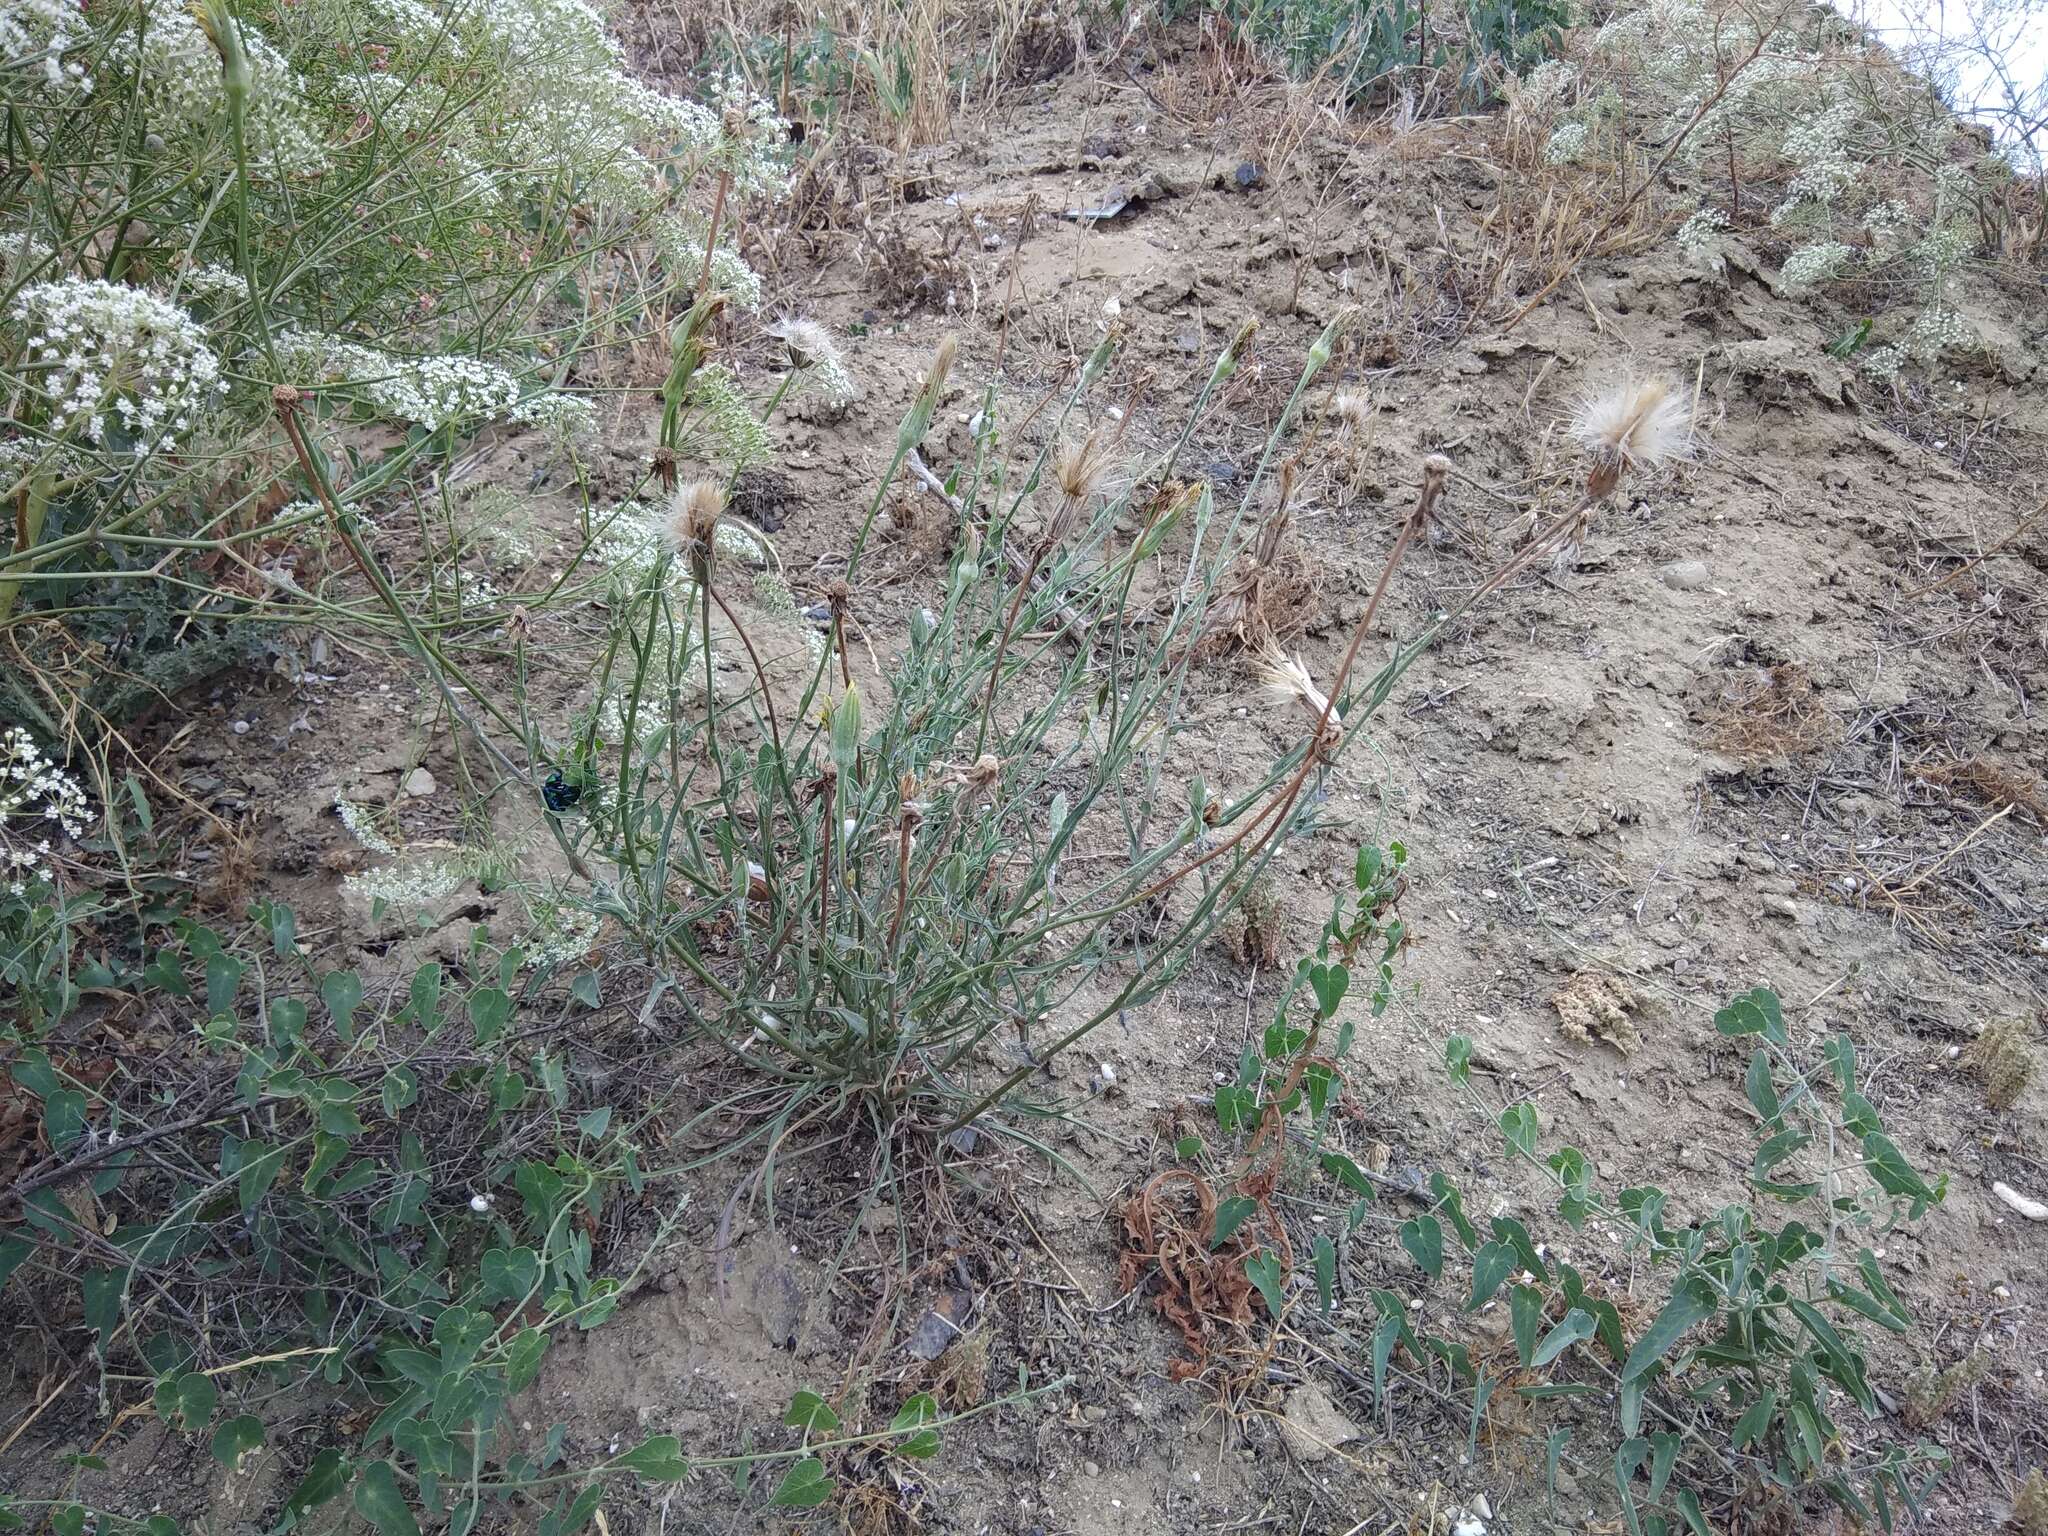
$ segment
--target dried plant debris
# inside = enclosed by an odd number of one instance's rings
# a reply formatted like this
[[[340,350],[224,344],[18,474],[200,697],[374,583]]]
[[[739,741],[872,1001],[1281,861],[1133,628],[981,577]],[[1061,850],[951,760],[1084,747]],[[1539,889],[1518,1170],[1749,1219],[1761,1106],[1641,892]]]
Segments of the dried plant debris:
[[[1559,1031],[1565,1038],[1581,1044],[1607,1043],[1625,1057],[1633,1054],[1642,1046],[1642,1039],[1632,1015],[1640,1009],[1640,999],[1626,983],[1603,972],[1583,971],[1572,976],[1549,1000],[1559,1015]]]
[[[1257,965],[1270,971],[1279,965],[1287,945],[1285,913],[1271,876],[1260,876],[1252,882],[1240,904],[1218,928],[1219,946],[1241,965]]]
[[[1912,765],[1912,777],[1938,788],[1965,795],[1997,811],[2010,808],[2032,820],[2039,827],[2048,828],[2048,802],[2039,779],[1980,755],[1967,757],[1931,755]]]
[[[1806,667],[1787,661],[1766,667],[1748,667],[1726,683],[1704,712],[1704,742],[1709,748],[1750,766],[1809,753],[1832,743],[1839,737],[1838,723],[1820,698]]]
[[[2013,1503],[2010,1524],[2024,1536],[2048,1536],[2048,1474],[2038,1467],[2029,1470],[2027,1477]]]
[[[1966,1051],[1964,1059],[1969,1069],[1982,1082],[1987,1103],[1994,1110],[2005,1111],[2016,1102],[2034,1074],[2035,1056],[2031,1043],[2032,1030],[2027,1021],[2019,1016],[1992,1021]]]
[[[1915,1373],[1907,1382],[1902,1411],[1907,1424],[1918,1430],[1930,1429],[1947,1415],[1958,1399],[1986,1375],[1992,1363],[1992,1355],[1980,1349],[1940,1370],[1930,1365]]]
[[[1168,1170],[1154,1176],[1121,1207],[1122,1240],[1118,1271],[1118,1293],[1127,1294],[1154,1276],[1154,1307],[1179,1330],[1193,1357],[1175,1360],[1168,1368],[1169,1378],[1180,1382],[1201,1373],[1218,1343],[1252,1323],[1252,1285],[1245,1272],[1243,1242],[1236,1237],[1213,1251],[1208,1237],[1215,1231],[1218,1197],[1207,1181],[1184,1170]],[[1167,1185],[1183,1181],[1191,1187],[1192,1202],[1163,1197]]]

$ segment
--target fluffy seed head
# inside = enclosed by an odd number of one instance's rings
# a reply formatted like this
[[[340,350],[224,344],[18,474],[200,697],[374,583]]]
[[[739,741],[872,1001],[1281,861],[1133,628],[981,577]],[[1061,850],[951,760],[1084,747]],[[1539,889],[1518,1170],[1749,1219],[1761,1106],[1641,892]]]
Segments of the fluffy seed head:
[[[1064,498],[1071,503],[1082,503],[1102,487],[1110,468],[1114,436],[1099,424],[1081,443],[1064,446],[1054,459],[1054,480]]]
[[[1363,435],[1370,421],[1374,408],[1370,394],[1363,390],[1343,390],[1336,393],[1330,402],[1328,412],[1338,423],[1342,431],[1354,438]]]
[[[711,479],[697,479],[681,485],[673,496],[667,529],[668,541],[678,553],[690,555],[707,555],[712,548],[718,521],[726,508],[722,483]]]
[[[1620,471],[1653,468],[1671,458],[1683,457],[1690,452],[1688,411],[1682,399],[1674,398],[1665,379],[1624,377],[1614,388],[1586,397],[1577,412],[1571,429],[1602,469],[1616,482]]]
[[[810,367],[828,359],[837,360],[838,353],[829,332],[817,322],[798,318],[786,318],[771,329],[771,333],[784,343],[793,364],[799,367]]]
[[[1265,695],[1278,702],[1291,702],[1304,712],[1312,726],[1320,726],[1319,747],[1342,735],[1343,717],[1317,685],[1303,662],[1297,656],[1290,656],[1269,638],[1261,652],[1259,672]]]

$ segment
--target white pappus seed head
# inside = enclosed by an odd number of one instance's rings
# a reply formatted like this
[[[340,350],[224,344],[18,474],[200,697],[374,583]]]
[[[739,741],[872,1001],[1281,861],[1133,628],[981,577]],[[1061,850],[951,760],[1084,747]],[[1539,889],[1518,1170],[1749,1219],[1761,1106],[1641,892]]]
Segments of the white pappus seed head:
[[[1673,397],[1665,379],[1625,377],[1613,387],[1587,397],[1579,407],[1572,424],[1573,433],[1600,464],[1632,469],[1652,468],[1672,458],[1686,457],[1690,452],[1689,412],[1683,400]]]

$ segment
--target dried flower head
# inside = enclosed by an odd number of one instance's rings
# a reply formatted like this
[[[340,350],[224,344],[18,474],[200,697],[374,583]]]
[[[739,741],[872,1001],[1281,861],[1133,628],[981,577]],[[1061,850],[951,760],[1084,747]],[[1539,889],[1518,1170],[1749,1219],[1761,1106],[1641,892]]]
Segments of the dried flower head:
[[[1624,470],[1648,469],[1690,452],[1690,415],[1683,401],[1672,396],[1668,383],[1661,378],[1637,379],[1626,376],[1616,387],[1584,399],[1575,416],[1571,429],[1595,460],[1588,484],[1589,494],[1597,500],[1612,492]]]
[[[976,795],[992,794],[1001,779],[1002,761],[993,753],[982,753],[971,766],[960,771],[959,782]]]
[[[1370,394],[1363,390],[1340,390],[1332,398],[1328,407],[1328,414],[1335,419],[1341,432],[1350,440],[1364,436],[1374,411],[1374,405]]]
[[[1108,475],[1116,434],[1099,424],[1080,443],[1064,445],[1055,456],[1053,465],[1054,481],[1063,497],[1070,503],[1082,503],[1101,489]]]
[[[1304,663],[1296,656],[1289,656],[1269,637],[1260,654],[1259,670],[1264,692],[1277,702],[1293,702],[1306,714],[1312,726],[1318,728],[1318,750],[1324,749],[1340,740],[1344,726],[1343,717],[1317,685]]]
[[[958,351],[958,342],[956,334],[948,333],[938,344],[931,363],[921,383],[919,394],[921,400],[935,405],[945,386]]]
[[[722,483],[711,479],[698,479],[682,484],[672,497],[666,533],[667,541],[677,553],[694,559],[708,559],[713,548],[719,521],[726,508]]]
[[[849,404],[858,392],[830,331],[817,322],[787,317],[769,332],[782,341],[793,367],[802,373],[804,386],[815,389],[829,406],[838,407]]]

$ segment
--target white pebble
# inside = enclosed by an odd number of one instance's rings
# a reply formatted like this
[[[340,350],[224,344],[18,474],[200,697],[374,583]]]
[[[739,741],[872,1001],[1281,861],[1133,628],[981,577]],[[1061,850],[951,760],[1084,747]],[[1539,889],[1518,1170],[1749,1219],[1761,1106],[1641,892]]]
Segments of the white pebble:
[[[2040,1222],[2048,1221],[2048,1205],[2021,1194],[2010,1186],[2002,1182],[1995,1182],[1992,1186],[1992,1194],[2018,1214],[2031,1221]]]

